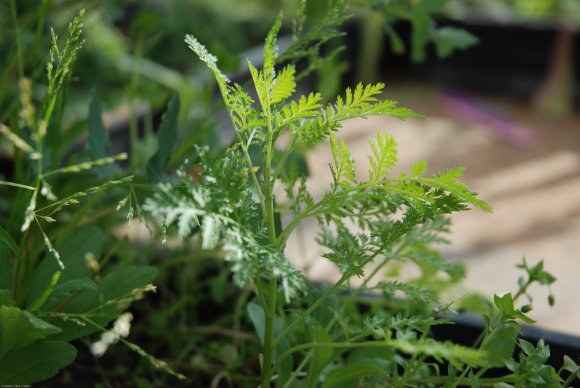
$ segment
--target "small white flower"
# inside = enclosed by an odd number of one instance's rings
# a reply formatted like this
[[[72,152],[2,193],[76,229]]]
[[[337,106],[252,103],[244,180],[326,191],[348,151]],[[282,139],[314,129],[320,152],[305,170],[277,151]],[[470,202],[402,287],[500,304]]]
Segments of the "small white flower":
[[[120,336],[124,338],[125,338],[129,335],[131,324],[133,317],[131,313],[124,313],[116,320],[114,324],[113,331]]]
[[[133,318],[132,314],[129,312],[127,312],[118,317],[113,325],[113,329],[105,332],[101,334],[100,340],[90,345],[90,350],[92,354],[96,357],[101,357],[107,351],[108,347],[118,342],[121,337],[125,338],[129,335],[130,329],[130,323]]]
[[[118,334],[112,331],[105,331],[101,336],[101,338],[100,342],[102,342],[107,345],[111,345],[117,342],[119,338]]]
[[[108,345],[100,341],[98,341],[90,345],[90,350],[92,354],[96,357],[101,357],[106,351],[108,347]]]

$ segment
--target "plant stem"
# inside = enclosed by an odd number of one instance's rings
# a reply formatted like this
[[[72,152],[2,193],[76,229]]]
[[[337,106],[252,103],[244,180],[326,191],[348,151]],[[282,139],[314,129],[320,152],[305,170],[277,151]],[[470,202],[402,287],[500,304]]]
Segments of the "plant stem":
[[[345,273],[334,285],[330,288],[315,302],[300,316],[291,323],[274,339],[273,344],[275,346],[298,324],[314,311],[329,297],[348,279],[351,277]]]
[[[277,295],[277,279],[273,274],[269,281],[268,288],[268,297],[267,304],[264,308],[265,316],[265,326],[264,347],[262,365],[262,388],[267,388],[270,386],[272,362],[275,345],[273,335],[273,331],[275,319]],[[264,179],[263,183],[264,203],[265,212],[264,217],[267,226],[270,242],[277,247],[277,236],[275,224],[274,203],[272,173],[271,169],[273,145],[273,131],[269,109],[265,109],[268,119],[268,136],[266,154],[264,162]]]
[[[264,348],[262,364],[262,388],[266,388],[270,387],[272,361],[273,351],[275,347],[273,340],[273,329],[275,317],[276,294],[277,282],[275,278],[271,278],[269,284],[269,294],[267,310],[265,310],[265,333]]]
[[[577,372],[570,375],[563,384],[562,386],[565,388],[567,387],[578,378],[580,378],[580,373],[578,372]]]
[[[30,186],[16,183],[5,181],[0,181],[0,186],[8,186],[20,188],[28,190],[34,191],[37,189],[34,187]]]
[[[282,388],[286,388],[290,387],[293,382],[298,376],[308,363],[312,357],[313,354],[311,350],[303,359],[299,366],[293,371],[290,377],[287,381]]]
[[[249,154],[246,143],[244,142],[239,128],[235,124],[234,115],[232,111],[230,106],[226,102],[226,107],[232,123],[234,126],[234,132],[239,143],[243,151],[244,156],[247,166],[248,170],[253,182],[261,204],[262,212],[264,215],[266,212],[265,205],[266,201],[260,185],[256,174],[252,167],[254,167]],[[227,94],[228,96],[226,85],[222,82],[217,82],[224,101],[227,101]]]

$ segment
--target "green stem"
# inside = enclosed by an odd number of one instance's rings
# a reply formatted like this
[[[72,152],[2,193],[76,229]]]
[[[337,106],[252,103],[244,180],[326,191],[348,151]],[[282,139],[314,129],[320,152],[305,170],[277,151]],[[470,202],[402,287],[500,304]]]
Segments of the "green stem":
[[[292,139],[286,150],[285,150],[278,163],[274,172],[273,181],[275,182],[279,175],[279,171],[283,171],[283,166],[289,156],[294,150],[295,146],[294,143],[294,139]]]
[[[5,181],[0,181],[0,185],[9,186],[26,189],[29,190],[34,191],[37,189],[34,187],[30,186],[16,183]]]
[[[274,337],[273,331],[274,327],[277,297],[277,281],[276,277],[272,276],[268,285],[268,295],[267,306],[265,306],[265,327],[264,348],[262,364],[262,388],[269,388],[271,379],[271,370],[273,358],[273,352],[275,348]],[[264,202],[265,212],[264,217],[268,231],[270,242],[277,247],[277,240],[275,224],[274,203],[272,173],[271,168],[273,148],[273,136],[272,121],[270,115],[269,109],[266,109],[266,114],[268,118],[268,135],[266,152],[266,156],[264,162],[264,174],[263,189],[265,204]]]
[[[329,297],[347,280],[351,277],[345,273],[334,285],[330,288],[315,302],[302,314],[298,317],[291,323],[274,339],[273,344],[275,346],[297,325],[305,319],[309,315],[313,312]]]
[[[283,230],[278,237],[276,243],[279,246],[284,246],[285,242],[297,225],[303,220],[309,217],[313,214],[312,212],[318,208],[323,201],[319,201],[306,209],[301,213],[296,216]]]
[[[580,372],[577,372],[572,374],[564,381],[563,386],[565,388],[567,387],[578,378],[580,379]]]
[[[232,123],[234,126],[234,132],[243,152],[247,167],[260,201],[263,215],[266,213],[265,204],[265,198],[262,192],[260,184],[256,174],[253,168],[254,167],[245,142],[244,142],[241,134],[239,129],[235,125],[234,115],[229,105],[226,102],[226,107]],[[224,101],[228,101],[227,97],[227,93],[226,86],[223,82],[218,81],[218,85]]]
[[[289,388],[292,384],[294,380],[298,377],[302,370],[303,370],[310,360],[313,354],[311,350],[303,359],[299,366],[294,370],[289,378],[282,388]]]
[[[264,347],[262,365],[262,388],[266,388],[270,387],[273,353],[275,346],[273,339],[273,329],[275,317],[276,294],[277,284],[276,278],[273,277],[269,282],[268,289],[269,287],[269,292],[268,305],[265,311],[265,332]]]

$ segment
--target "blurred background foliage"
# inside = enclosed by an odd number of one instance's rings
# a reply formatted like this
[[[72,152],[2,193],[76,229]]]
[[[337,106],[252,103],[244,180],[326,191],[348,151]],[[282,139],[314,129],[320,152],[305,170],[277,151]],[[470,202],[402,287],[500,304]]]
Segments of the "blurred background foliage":
[[[47,88],[45,65],[50,47],[50,27],[61,37],[73,16],[82,8],[86,9],[84,36],[86,42],[61,97],[58,118],[58,128],[61,143],[53,163],[58,164],[87,157],[83,153],[87,130],[104,112],[103,125],[109,130],[111,153],[130,151],[129,164],[120,167],[112,173],[129,172],[139,176],[130,197],[137,205],[149,188],[145,167],[160,145],[155,133],[161,122],[161,114],[174,94],[179,94],[181,108],[178,113],[179,141],[167,164],[173,167],[179,165],[196,145],[206,144],[219,148],[227,147],[227,130],[216,111],[220,108],[214,100],[214,86],[207,71],[199,71],[203,64],[195,60],[183,42],[185,34],[192,33],[218,58],[220,67],[238,81],[244,81],[245,58],[258,63],[264,38],[279,10],[284,12],[283,36],[290,37],[300,0],[110,0],[94,1],[72,0],[7,0],[0,3],[0,122],[18,129],[22,111],[19,78],[31,78],[32,103],[38,105],[43,101]],[[382,80],[381,63],[386,49],[419,63],[429,57],[445,58],[457,51],[478,44],[478,38],[466,29],[449,23],[483,18],[499,23],[547,23],[575,30],[580,22],[580,1],[570,0],[352,0],[347,2],[353,18],[343,27],[349,36],[325,45],[324,52],[331,55],[319,59],[317,72],[308,79],[310,88],[318,89],[329,99],[347,82]],[[220,323],[239,325],[246,296],[228,288],[228,272],[223,262],[207,259],[220,258],[221,252],[202,252],[198,246],[175,248],[168,260],[159,260],[155,246],[136,246],[123,237],[112,241],[104,262],[152,263],[161,271],[156,281],[160,289],[159,296],[147,299],[136,307],[135,314],[143,318],[143,323],[135,327],[136,343],[147,343],[151,354],[164,354],[178,370],[216,375],[225,367],[235,371],[246,367],[243,359],[254,358],[254,349],[244,349],[233,355],[230,342],[216,340],[207,347],[205,336],[222,334]],[[108,234],[126,219],[113,210],[124,192],[115,192],[87,203],[87,212]],[[123,378],[131,370],[135,386],[152,380],[159,386],[167,385],[169,377],[154,371],[146,363],[120,364],[111,359],[105,367],[114,376]],[[1,179],[18,181],[24,169],[7,141],[0,139]],[[80,176],[54,181],[54,192],[75,192],[83,183],[94,180],[98,173],[88,172]],[[307,8],[307,28],[325,17],[327,1],[311,0]],[[565,66],[560,69],[551,93],[564,93],[570,106],[570,90],[560,86],[572,76]],[[2,192],[0,211],[3,217],[12,213],[19,196]],[[50,227],[48,234],[57,239],[74,229],[75,225]],[[224,322],[212,323],[207,316],[217,306],[224,311]],[[554,102],[547,86],[543,100]],[[128,350],[118,350],[118,359],[126,359]],[[288,44],[289,38],[280,37],[280,45]],[[103,373],[103,369],[97,360],[96,372]]]
[[[120,119],[129,118],[134,152],[151,153],[153,144],[139,143],[136,126],[140,119],[146,135],[150,135],[155,125],[154,112],[159,112],[175,92],[179,92],[184,108],[180,114],[181,127],[196,128],[193,142],[204,143],[219,141],[211,136],[208,109],[212,91],[207,74],[197,71],[199,65],[183,47],[183,38],[186,33],[193,33],[216,55],[223,70],[234,75],[244,65],[246,57],[256,57],[258,52],[250,49],[261,44],[271,22],[280,10],[284,11],[286,35],[291,31],[291,21],[296,15],[300,0],[208,0],[148,1],[12,0],[0,4],[0,102],[4,108],[0,114],[0,122],[6,122],[18,108],[18,85],[14,80],[25,76],[33,79],[33,96],[39,99],[45,91],[44,64],[48,50],[50,26],[58,33],[64,31],[69,20],[81,8],[86,8],[85,33],[86,44],[79,57],[63,117],[65,128],[73,128],[77,122],[85,119],[90,95],[95,92],[106,111],[116,112],[108,126]],[[391,25],[402,20],[413,24],[412,48],[407,49],[415,61],[424,59],[425,46],[433,41],[441,57],[447,56],[456,48],[465,48],[478,41],[467,32],[450,27],[437,28],[434,18],[445,14],[446,1],[360,0],[352,2],[351,13],[359,16],[350,23],[359,23],[363,31],[359,39],[358,78],[378,78],[377,70],[383,33],[389,34],[394,52],[406,52],[401,39]],[[348,68],[344,58],[334,57],[321,64],[318,79],[328,98],[337,91],[342,76]],[[327,5],[325,1],[313,1],[307,6],[308,23],[312,25],[325,16]],[[134,155],[132,160],[135,164],[147,157]]]

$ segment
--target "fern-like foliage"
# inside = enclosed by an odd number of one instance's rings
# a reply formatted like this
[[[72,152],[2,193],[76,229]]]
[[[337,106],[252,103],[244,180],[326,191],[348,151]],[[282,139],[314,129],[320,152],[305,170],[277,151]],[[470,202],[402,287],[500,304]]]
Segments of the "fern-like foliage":
[[[281,251],[268,244],[265,227],[249,186],[243,158],[239,152],[231,152],[228,156],[218,159],[208,153],[207,149],[199,149],[198,162],[205,168],[199,181],[187,174],[183,167],[178,173],[180,184],[176,185],[166,182],[160,184],[156,193],[145,201],[143,209],[155,216],[163,216],[162,231],[166,234],[169,227],[175,225],[179,237],[183,239],[190,237],[195,230],[200,229],[203,248],[211,250],[221,246],[226,252],[226,259],[232,263],[232,270],[235,283],[241,287],[250,287],[257,277],[267,279],[274,277],[280,278],[282,290],[289,300],[305,290],[304,279],[298,270],[293,267]]]
[[[503,363],[512,355],[493,349],[494,337],[501,337],[504,325],[490,326],[482,347],[469,348],[428,338],[432,326],[448,322],[439,318],[441,292],[464,276],[463,267],[445,261],[433,245],[447,242],[444,236],[450,226],[446,215],[474,207],[490,212],[490,206],[461,183],[462,167],[431,175],[426,161],[414,163],[409,171],[396,175],[392,173],[398,161],[397,144],[392,136],[380,133],[370,145],[368,179],[361,179],[347,144],[335,134],[346,120],[382,115],[403,119],[420,116],[390,100],[382,100],[384,84],[355,85],[330,104],[324,104],[320,93],[294,96],[301,74],[297,74],[295,61],[319,54],[324,41],[341,34],[333,27],[344,18],[344,0],[330,0],[332,11],[320,26],[307,30],[304,22],[306,2],[301,2],[299,17],[294,26],[295,39],[289,50],[280,54],[276,46],[276,37],[282,26],[282,15],[278,16],[265,41],[263,68],[248,62],[253,90],[249,91],[227,79],[219,69],[215,58],[191,35],[185,41],[214,75],[232,122],[236,139],[225,153],[213,156],[201,149],[195,159],[203,172],[197,180],[182,170],[175,181],[161,184],[157,193],[146,201],[144,208],[154,215],[163,216],[163,230],[175,227],[179,236],[184,239],[199,231],[203,249],[224,249],[236,284],[254,290],[259,302],[247,310],[263,343],[261,387],[269,387],[275,373],[280,385],[289,386],[300,376],[300,369],[309,364],[307,386],[317,386],[324,369],[328,383],[340,381],[346,376],[365,377],[365,384],[401,386],[453,384],[466,382],[465,376]],[[310,216],[318,222],[318,244],[324,248],[323,257],[336,265],[342,275],[336,284],[322,293],[305,311],[300,310],[307,299],[297,300],[298,313],[286,314],[286,305],[280,307],[278,293],[283,293],[287,303],[298,297],[308,288],[301,273],[284,256],[285,245],[299,224]],[[327,139],[330,144],[332,185],[322,197],[315,199],[308,190],[306,179],[288,164],[297,153]],[[380,357],[381,367],[376,373],[383,379],[369,380],[358,365],[346,365],[349,357],[339,358],[337,354],[357,348],[381,348],[389,348],[389,363]],[[402,293],[407,296],[405,314],[399,314],[395,303],[391,304],[392,311],[369,317],[352,306],[361,292],[379,290],[389,303]],[[419,275],[404,281],[392,279],[390,269],[396,269],[400,262],[413,263],[419,270]],[[510,322],[525,315],[514,307],[510,300],[498,298],[503,321],[514,330]],[[344,297],[336,292],[354,277],[363,277],[362,284]],[[286,367],[295,356],[302,358],[297,370],[290,374]],[[442,362],[450,366],[450,376],[441,376],[438,367]],[[274,329],[278,320],[288,323],[278,335]],[[285,184],[286,199],[279,195],[278,184]],[[306,319],[308,330],[293,330]],[[455,382],[455,370],[462,372],[461,378]],[[292,214],[287,217],[282,213],[289,209]]]
[[[333,160],[333,163],[330,167],[334,182],[332,186],[336,189],[342,186],[343,187],[348,188],[357,184],[356,172],[355,169],[354,162],[350,153],[343,140],[340,140],[338,145],[335,137],[331,135],[330,142]]]
[[[396,165],[398,161],[397,148],[397,144],[392,136],[385,134],[378,133],[376,143],[370,143],[372,153],[368,157],[370,166],[369,177],[369,182],[376,182],[383,178],[386,178],[390,172]]]
[[[325,107],[320,109],[319,113],[316,117],[300,123],[301,125],[293,128],[299,141],[308,144],[314,144],[328,137],[331,133],[336,131],[341,128],[343,121],[356,118],[364,118],[377,115],[383,115],[390,116],[401,119],[422,117],[407,108],[399,107],[397,101],[387,100],[380,100],[376,97],[381,94],[385,85],[381,83],[375,84],[369,84],[364,86],[359,82],[354,91],[347,87],[344,99],[340,95],[334,104],[330,104]]]

